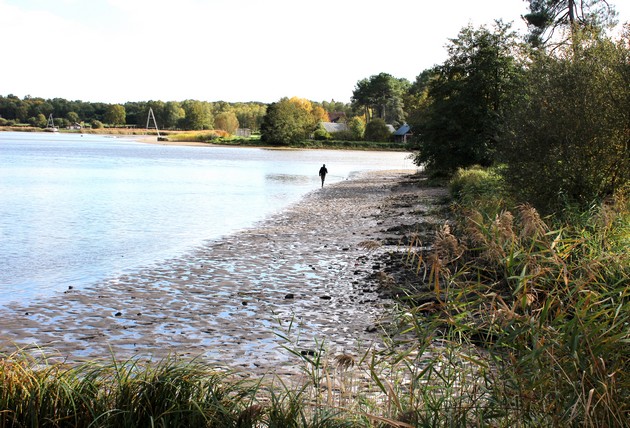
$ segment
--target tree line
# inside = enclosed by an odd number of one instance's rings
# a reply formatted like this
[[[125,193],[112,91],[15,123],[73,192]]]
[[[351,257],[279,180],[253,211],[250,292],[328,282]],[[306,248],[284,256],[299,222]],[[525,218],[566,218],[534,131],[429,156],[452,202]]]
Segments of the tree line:
[[[56,126],[65,127],[78,123],[84,126],[100,127],[104,125],[115,126],[132,126],[142,128],[146,127],[149,109],[152,109],[160,129],[200,130],[217,128],[232,132],[239,127],[248,128],[258,131],[266,110],[266,104],[258,102],[236,103],[220,102],[208,102],[193,100],[162,102],[164,101],[127,102],[123,104],[112,104],[97,102],[72,101],[61,98],[47,99],[27,96],[22,99],[12,94],[0,97],[0,125],[11,125],[28,124],[32,126],[45,127],[49,116],[53,115]]]
[[[409,118],[415,137],[415,162],[435,175],[450,176],[458,169],[477,165],[496,168],[514,192],[543,212],[551,212],[569,204],[585,208],[591,204],[625,189],[630,185],[630,25],[626,24],[624,33],[614,38],[607,34],[616,13],[606,1],[530,0],[530,14],[524,16],[531,30],[523,41],[512,31],[509,24],[498,22],[493,27],[465,28],[448,44],[448,60],[420,74],[412,86],[408,106]]]

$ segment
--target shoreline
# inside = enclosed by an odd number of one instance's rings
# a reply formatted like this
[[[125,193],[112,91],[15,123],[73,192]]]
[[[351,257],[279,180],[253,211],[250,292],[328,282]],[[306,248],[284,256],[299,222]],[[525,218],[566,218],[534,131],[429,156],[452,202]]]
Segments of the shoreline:
[[[402,224],[418,222],[418,212],[427,212],[445,190],[412,186],[413,170],[374,172],[309,193],[302,200],[251,228],[207,244],[185,255],[80,289],[71,289],[47,299],[16,304],[0,310],[0,351],[8,355],[18,349],[70,362],[114,357],[118,359],[139,358],[161,359],[169,356],[200,358],[213,364],[251,373],[269,372],[290,373],[297,368],[294,359],[284,347],[307,353],[316,352],[323,343],[329,354],[356,353],[380,346],[380,324],[393,302],[381,296],[373,273],[380,270],[377,259],[387,246],[370,250],[364,243],[401,239],[392,229]]]

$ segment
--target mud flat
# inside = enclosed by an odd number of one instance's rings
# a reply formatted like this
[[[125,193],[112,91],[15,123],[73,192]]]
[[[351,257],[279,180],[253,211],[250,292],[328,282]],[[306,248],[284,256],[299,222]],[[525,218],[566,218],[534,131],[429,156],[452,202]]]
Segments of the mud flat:
[[[313,191],[297,203],[251,228],[207,244],[183,256],[85,287],[74,287],[54,297],[0,307],[0,352],[10,353],[19,348],[31,353],[41,353],[70,362],[99,358],[163,358],[169,356],[196,357],[218,365],[251,372],[290,372],[295,370],[295,357],[283,347],[307,354],[316,352],[322,344],[330,354],[354,354],[380,346],[380,324],[392,302],[381,294],[374,273],[380,270],[378,253],[398,245],[400,226],[433,222],[428,213],[437,199],[443,196],[444,190],[416,186],[412,170],[374,172]]]

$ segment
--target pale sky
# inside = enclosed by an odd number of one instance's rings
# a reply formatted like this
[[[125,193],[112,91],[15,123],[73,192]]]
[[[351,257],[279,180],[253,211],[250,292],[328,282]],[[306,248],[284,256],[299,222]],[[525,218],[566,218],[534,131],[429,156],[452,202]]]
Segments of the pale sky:
[[[170,101],[197,100],[239,102],[251,101],[272,102],[284,97],[296,96],[316,101],[349,101],[357,81],[382,72],[413,81],[423,70],[446,60],[445,44],[469,23],[476,27],[500,19],[514,22],[514,29],[524,32],[521,16],[528,11],[525,0],[393,0],[378,2],[367,0],[307,1],[293,0],[0,0],[0,38],[2,45],[2,63],[0,67],[0,95],[27,96],[112,103],[155,100]],[[630,4],[624,0],[613,0],[621,22],[630,21]]]

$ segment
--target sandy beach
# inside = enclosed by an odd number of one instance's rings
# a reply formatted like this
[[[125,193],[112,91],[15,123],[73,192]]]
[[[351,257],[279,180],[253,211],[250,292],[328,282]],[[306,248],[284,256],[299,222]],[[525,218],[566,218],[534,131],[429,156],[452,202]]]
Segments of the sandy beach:
[[[299,202],[251,228],[215,241],[182,256],[85,287],[74,287],[50,298],[0,307],[0,352],[10,353],[19,348],[72,362],[98,358],[163,358],[167,356],[197,357],[218,365],[248,372],[292,372],[295,368],[295,358],[284,347],[307,353],[316,351],[321,344],[331,354],[355,354],[380,345],[380,323],[387,315],[392,302],[381,295],[374,273],[380,271],[379,254],[401,247],[400,225],[435,224],[439,221],[429,217],[427,213],[445,190],[416,186],[417,177],[407,170],[374,172],[313,191]],[[376,249],[365,241],[381,243]]]

